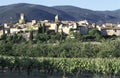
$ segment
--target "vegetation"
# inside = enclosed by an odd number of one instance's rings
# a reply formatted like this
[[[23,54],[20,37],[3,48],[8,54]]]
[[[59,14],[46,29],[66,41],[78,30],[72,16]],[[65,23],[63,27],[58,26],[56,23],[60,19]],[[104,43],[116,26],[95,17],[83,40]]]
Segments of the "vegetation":
[[[90,38],[92,38],[97,41],[101,39],[102,37],[100,31],[96,29],[91,29],[90,31],[89,29],[88,35],[92,37]]]
[[[120,50],[120,42],[119,37],[114,36],[110,38],[111,37],[106,38],[101,36],[99,31],[95,29],[90,30],[86,36],[86,37],[79,32],[74,32],[72,33],[75,38],[66,37],[64,33],[56,33],[53,31],[51,31],[45,30],[44,26],[42,27],[40,23],[38,32],[37,32],[35,36],[34,31],[31,30],[30,33],[30,40],[28,41],[25,40],[25,38],[23,38],[23,32],[19,32],[18,34],[10,35],[5,34],[1,36],[0,45],[0,53],[1,55],[16,56],[21,56],[38,57],[55,57],[64,58],[62,57],[69,58],[98,58],[96,57],[102,58],[109,57],[107,58],[116,57],[120,57],[119,48]],[[43,32],[40,32],[41,31]]]
[[[71,73],[71,74],[76,76],[77,77],[78,72],[79,74],[86,71],[87,72],[97,73],[101,73],[101,74],[105,75],[106,78],[110,78],[112,77],[111,74],[114,75],[116,75],[120,73],[120,59],[115,58],[109,59],[111,58],[94,58],[96,59],[92,58],[41,58],[35,57],[37,58],[29,57],[21,57],[1,56],[0,59],[0,67],[3,71],[5,67],[9,67],[7,68],[12,71],[19,70],[19,72],[17,73],[19,73],[24,70],[26,70],[28,75],[30,75],[30,72],[34,69],[38,70],[39,73],[41,69],[42,70],[45,70],[40,72],[44,72],[52,75],[53,73],[58,72],[63,72],[63,75],[66,76],[67,76],[67,73]]]
[[[18,71],[19,75],[23,70],[27,72],[27,75],[30,75],[31,71],[35,69],[36,70],[38,70],[38,72],[42,72],[46,73],[51,74],[59,72],[62,72],[63,76],[63,78],[67,76],[68,74],[75,75],[76,78],[77,78],[79,74],[86,72],[98,74],[102,74],[106,77],[104,78],[112,78],[111,74],[112,75],[116,75],[120,74],[120,51],[119,53],[120,45],[120,38],[115,36],[106,38],[101,36],[99,31],[98,31],[95,29],[89,31],[88,34],[89,35],[82,35],[80,32],[72,33],[75,38],[66,37],[64,33],[56,33],[52,31],[48,31],[43,29],[45,28],[40,26],[39,30],[38,32],[34,34],[34,31],[31,31],[30,34],[30,40],[27,41],[24,37],[23,39],[23,32],[21,32],[17,34],[12,35],[8,34],[9,35],[5,34],[2,37],[1,35],[0,46],[0,69],[1,69],[3,73],[5,68],[7,68],[9,70],[14,71]],[[42,32],[39,31],[42,30]]]
[[[60,37],[59,36],[55,43],[54,39],[53,42],[51,37],[51,41],[49,38],[50,41],[48,43],[48,38],[50,37],[45,36],[45,37],[41,35],[40,34],[39,39],[37,42],[29,41],[19,40],[19,38],[18,37],[14,38],[11,40],[12,37],[7,37],[7,39],[5,40],[1,40],[0,43],[0,54],[3,55],[18,56],[22,56],[39,57],[59,57],[76,58],[92,58],[99,57],[103,58],[108,57],[108,58],[115,57],[120,57],[119,48],[120,50],[120,41],[119,39],[113,40],[104,40],[101,42],[82,42],[75,39],[71,39],[69,38],[60,42],[59,41],[59,40]],[[57,38],[56,35],[55,37]],[[55,39],[54,36],[53,38]]]

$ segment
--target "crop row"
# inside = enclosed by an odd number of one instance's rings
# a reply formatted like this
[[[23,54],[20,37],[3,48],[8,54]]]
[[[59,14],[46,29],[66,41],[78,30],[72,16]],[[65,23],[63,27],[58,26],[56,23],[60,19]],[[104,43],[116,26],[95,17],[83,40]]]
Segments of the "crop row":
[[[28,72],[29,74],[29,70],[35,69],[47,71],[45,72],[53,72],[54,70],[59,71],[65,72],[68,73],[73,73],[77,71],[87,71],[99,73],[116,74],[118,74],[120,71],[120,59],[118,58],[47,58],[41,57],[41,58],[25,57],[9,57],[5,56],[7,57],[0,57],[0,67],[3,71],[5,67],[6,68],[7,68],[11,70],[16,69],[16,70],[21,69],[28,70]]]

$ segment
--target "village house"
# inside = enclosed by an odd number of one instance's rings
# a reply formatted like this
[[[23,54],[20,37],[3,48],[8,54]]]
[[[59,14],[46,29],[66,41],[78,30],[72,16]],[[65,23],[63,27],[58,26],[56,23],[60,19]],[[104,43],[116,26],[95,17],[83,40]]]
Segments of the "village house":
[[[103,26],[97,26],[98,30],[100,31],[103,36],[107,36],[108,35],[112,36],[113,35],[120,36],[120,26],[116,24],[107,23],[105,24],[101,25]]]
[[[89,24],[87,20],[82,20],[84,21],[78,21],[77,24],[77,29],[81,34],[86,35],[90,29],[95,28],[93,26]]]

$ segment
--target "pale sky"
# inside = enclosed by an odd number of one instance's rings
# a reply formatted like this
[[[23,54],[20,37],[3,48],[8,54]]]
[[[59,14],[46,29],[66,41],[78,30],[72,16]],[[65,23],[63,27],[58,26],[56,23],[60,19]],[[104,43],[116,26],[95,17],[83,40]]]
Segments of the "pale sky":
[[[0,2],[0,6],[11,4],[20,3],[27,3],[36,4],[48,6],[64,5],[70,5],[79,7],[93,10],[115,10],[120,9],[120,0],[1,0]]]

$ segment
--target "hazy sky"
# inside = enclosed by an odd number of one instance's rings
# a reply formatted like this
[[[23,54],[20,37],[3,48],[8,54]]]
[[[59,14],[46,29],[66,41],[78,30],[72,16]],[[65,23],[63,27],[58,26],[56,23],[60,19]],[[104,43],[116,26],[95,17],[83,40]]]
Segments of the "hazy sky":
[[[49,6],[62,5],[70,5],[77,6],[83,8],[95,10],[113,10],[120,9],[120,0],[1,0],[0,2],[0,6],[5,5],[17,3],[28,3],[37,4]]]

